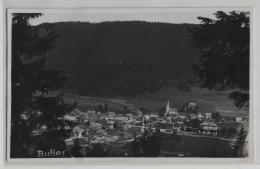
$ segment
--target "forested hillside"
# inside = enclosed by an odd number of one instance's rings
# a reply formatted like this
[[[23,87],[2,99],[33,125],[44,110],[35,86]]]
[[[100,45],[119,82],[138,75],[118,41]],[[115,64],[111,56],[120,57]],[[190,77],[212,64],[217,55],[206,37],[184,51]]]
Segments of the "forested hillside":
[[[180,89],[188,90],[188,85],[197,81],[193,74],[191,65],[196,63],[199,58],[198,52],[191,49],[190,44],[189,28],[195,27],[198,25],[184,24],[154,23],[139,21],[128,21],[126,22],[118,21],[116,22],[88,23],[74,22],[55,23],[55,27],[59,37],[56,41],[56,46],[48,52],[48,56],[46,62],[46,68],[53,68],[64,71],[69,76],[66,89],[76,89],[81,95],[102,96],[137,96],[148,92],[152,93],[158,90],[163,86],[175,84],[179,85]]]

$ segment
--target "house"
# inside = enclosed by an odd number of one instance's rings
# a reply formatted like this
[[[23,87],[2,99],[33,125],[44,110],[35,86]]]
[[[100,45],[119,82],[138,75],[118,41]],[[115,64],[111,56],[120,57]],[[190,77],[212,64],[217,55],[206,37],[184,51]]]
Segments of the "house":
[[[28,120],[29,118],[30,117],[28,112],[25,112],[20,115],[23,120]],[[41,115],[38,113],[37,113],[37,114]]]
[[[109,120],[108,123],[109,125],[113,125],[114,123],[114,121],[113,120]]]
[[[102,128],[102,125],[100,123],[92,122],[91,121],[89,128],[92,129],[97,130]]]
[[[72,128],[68,125],[65,125],[64,128],[66,130],[70,130]]]
[[[87,113],[90,114],[95,114],[97,112],[94,110],[87,110]]]
[[[200,129],[198,130],[199,134],[208,135],[217,136],[218,134],[218,132],[220,128],[216,123],[212,122],[206,122],[206,121],[200,124]]]
[[[211,130],[215,131],[219,129],[219,127],[216,123],[212,122],[206,122],[206,121],[200,124],[200,129],[205,130],[209,130],[207,131]]]
[[[197,116],[197,118],[201,120],[202,119],[205,117],[201,114],[203,113],[198,113]]]
[[[108,112],[108,116],[111,118],[114,118],[116,115],[116,113],[114,112]]]
[[[243,120],[243,118],[239,116],[236,117],[236,122],[242,122]]]
[[[47,125],[43,125],[39,128],[42,130],[47,130]]]
[[[172,117],[171,116],[167,116],[166,119],[168,122],[172,121]]]
[[[143,118],[143,122],[147,122],[150,118],[150,116],[148,115],[144,115]]]
[[[176,121],[176,124],[181,125],[183,125],[183,121]]]
[[[129,124],[125,124],[121,126],[124,128],[122,129],[126,130],[131,128],[133,126]]]
[[[77,126],[75,127],[74,127],[72,132],[73,132],[74,137],[78,138],[82,138],[82,136],[83,138],[82,133],[86,130],[80,127],[81,126]]]
[[[167,134],[173,134],[173,130],[171,129],[160,129],[160,132]]]
[[[115,116],[120,117],[124,116],[122,115],[124,114],[119,113]]]
[[[72,114],[76,115],[80,113],[82,112],[78,109],[74,109],[71,113],[74,113]]]
[[[118,140],[120,136],[116,135],[114,135],[113,134],[112,139],[116,141]]]
[[[178,119],[182,120],[186,119],[186,116],[184,115],[180,115],[179,114]]]
[[[87,119],[88,119],[88,115],[84,114],[80,114],[76,117],[79,123],[80,122],[84,122],[86,118]]]
[[[133,117],[133,114],[132,113],[127,113],[126,116],[126,118],[127,116],[130,121]]]
[[[195,114],[189,114],[190,118],[191,120],[192,118],[192,120],[197,118]]]
[[[107,128],[109,127],[109,120],[107,118],[102,118],[100,121],[100,125],[101,123],[102,127]]]
[[[116,120],[123,121],[128,121],[128,117],[124,116],[118,116],[120,117],[116,117]]]
[[[211,119],[212,117],[212,113],[205,113],[205,118],[207,119]]]
[[[154,114],[150,114],[150,118],[159,118],[159,115],[156,113],[152,113]]]
[[[107,132],[106,131],[102,129],[98,129],[96,132],[97,137],[98,136],[102,136],[107,135]]]
[[[64,120],[66,120],[75,122],[79,119],[75,118],[77,117],[75,116],[68,114],[64,116]]]
[[[193,108],[196,109],[197,108],[197,104],[193,102],[189,102],[188,105],[189,108]]]
[[[108,143],[115,142],[115,139],[112,137],[105,137],[105,141]]]
[[[138,117],[142,117],[143,115],[144,114],[140,111],[138,111],[137,114]]]

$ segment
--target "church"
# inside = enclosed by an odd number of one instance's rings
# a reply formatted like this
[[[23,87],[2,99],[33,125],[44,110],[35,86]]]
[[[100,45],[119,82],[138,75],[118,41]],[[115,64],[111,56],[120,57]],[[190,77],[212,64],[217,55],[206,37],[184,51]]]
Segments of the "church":
[[[166,106],[165,117],[170,116],[168,115],[173,116],[177,116],[178,114],[177,109],[175,108],[171,108],[170,106],[170,102],[168,101]]]

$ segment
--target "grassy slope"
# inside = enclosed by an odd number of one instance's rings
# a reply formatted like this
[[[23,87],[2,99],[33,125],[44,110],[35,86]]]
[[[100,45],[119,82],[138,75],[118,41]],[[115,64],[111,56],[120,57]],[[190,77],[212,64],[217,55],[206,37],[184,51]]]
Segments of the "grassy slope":
[[[219,111],[223,115],[235,115],[240,114],[238,115],[248,116],[248,110],[246,109],[240,110],[235,107],[232,101],[227,97],[227,93],[223,92],[216,92],[203,89],[197,87],[193,87],[191,92],[180,91],[174,87],[167,87],[169,88],[164,88],[159,91],[152,94],[147,94],[139,98],[115,98],[85,97],[81,96],[81,97],[71,94],[65,94],[65,101],[70,102],[77,101],[78,107],[83,109],[92,108],[96,108],[99,104],[103,104],[107,103],[110,110],[117,110],[122,111],[124,106],[131,110],[136,110],[137,108],[144,107],[152,111],[157,111],[160,107],[164,106],[168,100],[171,102],[171,106],[174,107],[183,104],[187,102],[196,102],[200,107],[200,112],[214,112]]]

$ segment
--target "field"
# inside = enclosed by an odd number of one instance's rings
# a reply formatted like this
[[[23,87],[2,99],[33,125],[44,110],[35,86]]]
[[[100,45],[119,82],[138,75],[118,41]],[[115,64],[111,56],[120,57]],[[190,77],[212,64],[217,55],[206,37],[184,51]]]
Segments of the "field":
[[[181,154],[186,156],[197,157],[214,157],[212,156],[219,157],[230,157],[231,155],[231,147],[229,142],[227,141],[222,140],[214,138],[199,137],[185,136],[181,135],[183,136],[176,136],[178,141],[176,141],[172,142],[172,139],[168,139],[161,143],[161,155],[162,157],[173,156],[178,156],[178,154]]]
[[[118,98],[94,97],[80,96],[76,94],[70,93],[65,93],[65,101],[70,103],[76,101],[79,108],[83,109],[95,108],[99,105],[108,104],[109,110],[118,111],[124,111],[124,107],[131,111],[135,111],[141,107],[143,107],[151,111],[157,112],[159,108],[160,108],[166,105],[167,101],[170,101],[171,107],[174,107],[189,102],[194,102],[198,104],[201,112],[218,112],[224,116],[233,116],[237,115],[241,116],[248,117],[248,109],[245,108],[241,110],[237,109],[234,105],[232,100],[229,99],[227,93],[229,92],[225,92],[209,91],[209,90],[196,87],[192,87],[190,91],[180,91],[175,87],[167,87],[169,88],[164,88],[157,92],[151,94],[147,94],[138,98],[129,97],[125,98],[123,97]]]

